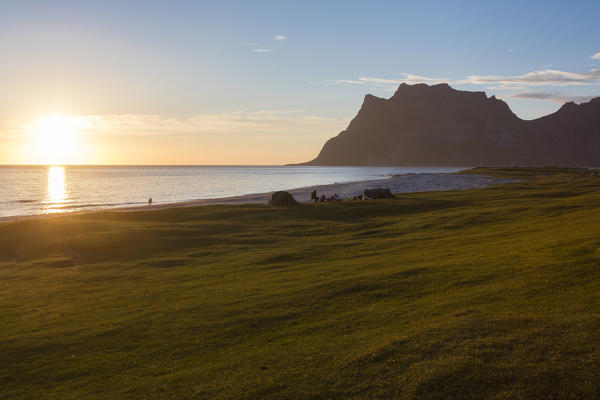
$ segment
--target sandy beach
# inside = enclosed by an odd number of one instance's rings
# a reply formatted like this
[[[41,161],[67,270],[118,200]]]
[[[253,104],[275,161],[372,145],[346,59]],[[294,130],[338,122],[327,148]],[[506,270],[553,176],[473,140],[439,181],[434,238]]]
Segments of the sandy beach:
[[[507,179],[501,179],[483,175],[478,175],[438,173],[420,173],[397,175],[383,179],[318,185],[287,190],[299,202],[310,201],[310,193],[316,189],[319,196],[324,193],[327,197],[336,194],[343,199],[350,199],[363,193],[364,189],[387,188],[394,194],[433,191],[477,189],[495,184],[511,182]],[[231,197],[159,204],[154,204],[150,207],[145,206],[123,207],[115,210],[126,210],[153,209],[175,207],[185,207],[201,205],[266,203],[272,191]]]
[[[512,181],[507,179],[501,179],[483,175],[460,174],[450,173],[412,173],[399,175],[383,179],[329,184],[306,187],[287,190],[299,202],[310,201],[310,193],[316,189],[319,196],[324,193],[327,197],[336,194],[343,199],[350,199],[361,194],[365,189],[380,188],[389,188],[394,194],[433,191],[474,189]],[[53,217],[65,214],[70,215],[108,210],[113,211],[143,211],[177,207],[188,207],[204,205],[233,204],[258,204],[267,202],[271,192],[265,192],[238,196],[209,199],[201,199],[181,202],[155,203],[149,207],[145,205],[100,208],[45,214],[27,215],[0,217],[0,222],[5,222],[23,219]]]

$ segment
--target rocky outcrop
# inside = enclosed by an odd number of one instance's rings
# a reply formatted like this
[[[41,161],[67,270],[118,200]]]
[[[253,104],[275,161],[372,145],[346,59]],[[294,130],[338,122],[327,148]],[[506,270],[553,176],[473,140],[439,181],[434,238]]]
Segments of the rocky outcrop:
[[[298,203],[291,194],[285,191],[278,191],[271,194],[267,203],[268,206],[273,206],[288,207],[298,205]]]
[[[375,189],[366,189],[361,196],[364,200],[365,198],[372,199],[396,199],[396,197],[391,193],[390,189],[377,188]]]

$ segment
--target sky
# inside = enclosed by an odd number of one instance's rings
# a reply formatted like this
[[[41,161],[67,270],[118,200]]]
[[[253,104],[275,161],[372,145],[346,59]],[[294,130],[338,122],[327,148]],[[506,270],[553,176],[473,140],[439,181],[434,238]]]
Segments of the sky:
[[[315,157],[326,140],[344,129],[357,112],[366,94],[389,98],[400,83],[448,83],[456,89],[482,91],[503,99],[520,118],[532,119],[554,112],[566,101],[584,102],[600,94],[600,1],[489,2],[485,1],[362,2],[306,1],[299,2],[229,1],[0,1],[0,164],[130,164],[267,165],[307,161]]]

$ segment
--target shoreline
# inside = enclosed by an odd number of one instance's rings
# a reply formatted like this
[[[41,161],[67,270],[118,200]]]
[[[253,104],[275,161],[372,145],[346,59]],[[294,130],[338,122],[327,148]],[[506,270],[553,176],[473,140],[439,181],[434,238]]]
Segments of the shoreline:
[[[343,199],[350,199],[361,194],[366,189],[381,188],[389,188],[393,194],[433,191],[464,190],[482,188],[496,184],[512,182],[514,180],[497,178],[485,175],[477,175],[454,173],[411,173],[407,174],[400,174],[381,179],[346,182],[304,187],[286,190],[299,202],[310,202],[310,193],[316,189],[319,196],[323,192],[327,197],[336,194]],[[0,223],[33,218],[50,218],[65,215],[79,215],[85,213],[112,211],[116,212],[145,211],[181,207],[190,207],[206,205],[220,205],[259,204],[266,203],[272,192],[265,192],[219,198],[190,200],[165,203],[155,203],[151,206],[143,205],[111,207],[41,214],[20,215],[0,217]]]

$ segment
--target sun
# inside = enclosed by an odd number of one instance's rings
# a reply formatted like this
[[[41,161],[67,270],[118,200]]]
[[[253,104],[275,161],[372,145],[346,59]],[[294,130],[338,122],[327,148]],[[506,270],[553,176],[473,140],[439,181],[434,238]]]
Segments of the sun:
[[[47,164],[61,164],[76,163],[80,159],[81,153],[80,133],[78,132],[75,118],[58,115],[41,117],[31,128],[31,134],[35,153],[35,157],[38,163]]]

